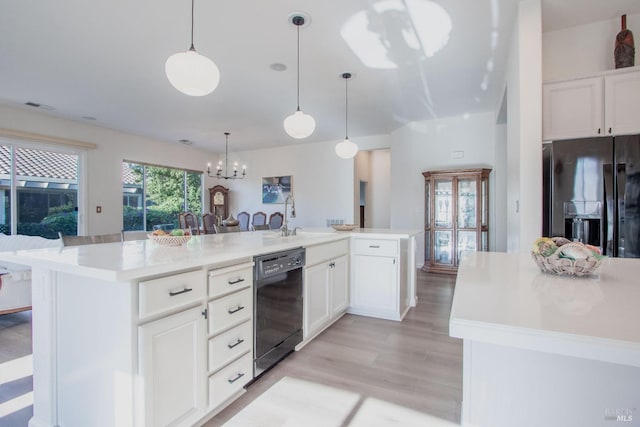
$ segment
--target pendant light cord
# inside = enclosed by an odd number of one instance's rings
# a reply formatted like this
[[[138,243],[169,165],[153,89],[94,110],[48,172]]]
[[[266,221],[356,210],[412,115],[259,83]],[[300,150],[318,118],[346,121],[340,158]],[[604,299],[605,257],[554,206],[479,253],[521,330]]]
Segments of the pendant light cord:
[[[226,139],[225,148],[225,175],[228,176],[229,176],[228,167],[228,142],[229,132],[225,132]]]
[[[194,38],[193,33],[194,35],[194,0],[192,0],[192,4],[191,29],[191,44],[190,51],[195,51],[194,42],[193,43]]]
[[[348,79],[350,78],[345,77],[345,139],[348,139]]]
[[[300,41],[300,36],[299,32],[301,23],[300,25],[297,25],[297,111],[300,111],[299,101],[300,95]]]

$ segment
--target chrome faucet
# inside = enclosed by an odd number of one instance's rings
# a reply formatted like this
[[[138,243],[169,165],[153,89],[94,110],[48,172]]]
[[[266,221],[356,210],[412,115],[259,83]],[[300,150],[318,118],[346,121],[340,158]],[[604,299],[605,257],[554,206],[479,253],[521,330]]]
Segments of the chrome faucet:
[[[283,237],[294,235],[296,235],[296,228],[289,230],[288,226],[288,222],[287,207],[290,200],[291,204],[291,218],[296,218],[295,209],[295,198],[291,194],[286,197],[285,201],[284,214],[283,224],[281,227],[281,233]]]

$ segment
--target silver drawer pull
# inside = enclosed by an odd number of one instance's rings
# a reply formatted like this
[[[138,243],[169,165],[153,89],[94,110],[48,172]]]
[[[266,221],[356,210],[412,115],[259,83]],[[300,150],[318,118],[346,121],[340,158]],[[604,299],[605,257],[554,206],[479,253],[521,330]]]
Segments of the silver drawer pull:
[[[230,285],[236,284],[242,282],[246,279],[239,277],[235,280],[229,280],[228,283]]]
[[[245,375],[244,373],[238,373],[236,377],[232,379],[228,379],[228,382],[231,384],[235,382]]]
[[[189,292],[190,292],[194,289],[190,288],[186,288],[185,286],[185,288],[179,291],[170,291],[169,294],[170,296],[174,296]]]
[[[237,346],[243,343],[245,340],[240,338],[233,344],[228,344],[228,348],[231,349],[232,349]]]
[[[244,309],[246,307],[242,306],[238,306],[237,308],[232,310],[230,308],[228,311],[229,314],[233,314],[239,311]]]
[[[380,246],[378,245],[369,245],[369,248],[380,248]]]

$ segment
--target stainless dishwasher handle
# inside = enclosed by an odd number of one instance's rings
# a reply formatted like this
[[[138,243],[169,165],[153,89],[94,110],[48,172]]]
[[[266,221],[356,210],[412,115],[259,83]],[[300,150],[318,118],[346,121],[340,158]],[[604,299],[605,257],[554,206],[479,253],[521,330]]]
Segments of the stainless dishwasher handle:
[[[242,306],[238,306],[236,309],[230,310],[229,308],[228,312],[229,314],[233,314],[244,309],[246,307]]]
[[[235,382],[245,375],[244,373],[238,373],[236,377],[232,379],[228,379],[228,382],[231,384]]]
[[[190,292],[194,289],[190,288],[186,288],[185,286],[185,288],[179,291],[174,291],[176,292],[170,291],[169,294],[170,296],[174,296],[189,292]]]
[[[241,344],[246,340],[240,338],[233,344],[228,344],[228,348],[231,349],[232,349],[237,346]]]

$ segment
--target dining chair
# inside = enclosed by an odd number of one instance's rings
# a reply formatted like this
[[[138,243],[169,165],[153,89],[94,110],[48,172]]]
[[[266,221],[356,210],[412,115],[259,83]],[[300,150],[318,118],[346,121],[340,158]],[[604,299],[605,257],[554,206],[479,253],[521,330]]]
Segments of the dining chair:
[[[233,226],[224,226],[214,225],[216,233],[222,233],[241,232],[240,227],[239,225]]]
[[[269,223],[270,229],[275,230],[280,229],[282,225],[283,221],[283,214],[279,212],[275,212],[270,215],[269,219]]]
[[[259,211],[255,213],[254,212],[252,219],[252,225],[254,226],[261,225],[265,225],[267,217],[266,213]]]
[[[191,229],[191,233],[195,235],[200,233],[200,228],[197,217],[193,213],[189,212],[185,212],[179,215],[183,216],[183,223],[180,223],[181,228],[186,229]],[[180,216],[179,217],[179,223],[180,221]],[[183,225],[184,222],[184,227]]]
[[[248,231],[249,229],[249,225],[250,215],[247,211],[243,211],[238,213],[236,218],[239,222],[239,226],[241,231]]]
[[[123,233],[115,233],[99,235],[86,236],[82,236],[64,235],[60,232],[58,232],[63,247],[73,246],[104,243],[121,242],[123,241]]]
[[[251,226],[254,231],[265,230],[270,230],[270,228],[268,224],[264,224],[260,225],[253,225]]]
[[[207,212],[202,215],[202,219],[203,233],[206,234],[214,234],[216,233],[215,226],[215,216],[211,213]]]

